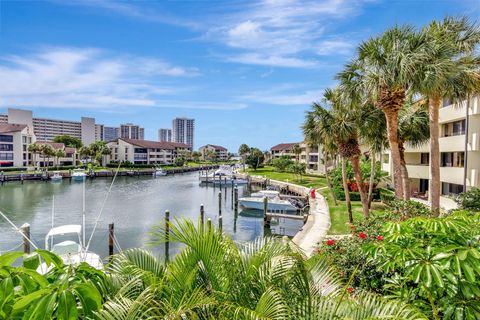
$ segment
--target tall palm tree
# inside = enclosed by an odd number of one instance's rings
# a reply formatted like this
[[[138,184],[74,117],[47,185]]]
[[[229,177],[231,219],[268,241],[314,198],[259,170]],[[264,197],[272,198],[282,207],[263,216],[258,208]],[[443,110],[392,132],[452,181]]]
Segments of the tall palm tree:
[[[337,154],[337,147],[329,131],[329,123],[322,123],[328,119],[325,114],[325,110],[318,104],[314,104],[312,107],[313,110],[307,112],[305,120],[302,126],[302,129],[305,137],[306,143],[313,145],[321,145],[323,158],[322,161],[325,166],[325,175],[328,187],[335,205],[336,206],[338,205],[336,196],[333,187],[327,165],[328,161],[328,156],[331,155]],[[347,208],[349,208],[349,217],[351,214],[351,207],[348,193],[348,199]]]
[[[246,158],[248,154],[250,151],[250,147],[246,144],[241,144],[238,151],[240,156],[242,157],[243,163],[243,171],[245,171],[245,166]]]
[[[55,150],[54,155],[55,159],[55,163],[58,167],[59,163],[59,158],[65,157],[66,155],[65,151],[61,149],[57,149],[59,150]]]
[[[417,80],[415,88],[417,92],[428,98],[430,119],[430,199],[433,214],[438,215],[440,206],[440,162],[439,139],[439,113],[440,105],[443,99],[449,98],[456,102],[466,99],[470,93],[480,93],[480,57],[474,56],[476,47],[480,44],[480,26],[472,23],[465,18],[445,18],[442,22],[434,21],[421,31],[428,44],[428,58],[420,69],[416,70]]]
[[[403,186],[401,178],[401,162],[398,144],[398,113],[404,103],[406,95],[412,85],[414,72],[419,69],[425,59],[424,47],[425,43],[413,27],[408,26],[390,28],[379,36],[362,43],[359,47],[357,57],[350,63],[336,76],[340,81],[341,90],[347,92],[364,96],[366,100],[371,99],[375,106],[383,112],[386,119],[387,133],[393,164],[395,193],[397,198],[401,198],[403,194]]]
[[[28,150],[32,155],[32,166],[36,167],[36,157],[37,155],[40,151],[40,146],[38,144],[34,143],[28,146]]]
[[[252,319],[290,320],[325,319],[427,319],[409,306],[396,301],[388,300],[366,293],[351,296],[347,292],[347,287],[338,280],[335,272],[317,255],[307,260],[291,241],[271,238],[260,238],[251,243],[238,244],[208,223],[195,225],[190,221],[184,220],[169,225],[170,231],[169,240],[182,245],[183,250],[165,265],[144,249],[132,249],[114,256],[108,269],[116,288],[96,316],[100,319]],[[164,227],[158,227],[152,231],[152,244],[163,243],[165,236]]]

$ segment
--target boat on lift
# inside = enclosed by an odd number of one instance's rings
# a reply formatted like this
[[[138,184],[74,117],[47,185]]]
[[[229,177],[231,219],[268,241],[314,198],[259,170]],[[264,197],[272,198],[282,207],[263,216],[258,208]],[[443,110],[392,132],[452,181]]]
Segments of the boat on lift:
[[[156,168],[152,175],[153,177],[157,177],[166,176],[167,174],[168,173],[161,168]]]
[[[280,196],[280,192],[275,190],[261,190],[257,192],[251,194],[250,197],[255,197],[264,198],[262,197],[272,198],[272,199]]]
[[[83,169],[74,169],[72,174],[71,176],[74,181],[83,181],[85,180],[87,175]]]
[[[63,177],[60,173],[59,171],[54,171],[53,175],[50,178],[51,181],[54,182],[58,182],[62,180],[63,178]]]
[[[267,203],[267,210],[272,211],[296,211],[299,209],[288,200],[281,199],[278,195],[269,197],[264,195],[264,196],[255,196],[245,197],[239,198],[239,203],[243,208],[247,209],[264,210],[264,200],[265,196],[268,200]]]
[[[245,180],[241,179],[237,179],[233,170],[231,166],[221,166],[212,173],[201,174],[199,178],[200,182],[205,183],[212,183],[218,185],[227,184],[231,184],[232,182],[237,185],[249,183]]]

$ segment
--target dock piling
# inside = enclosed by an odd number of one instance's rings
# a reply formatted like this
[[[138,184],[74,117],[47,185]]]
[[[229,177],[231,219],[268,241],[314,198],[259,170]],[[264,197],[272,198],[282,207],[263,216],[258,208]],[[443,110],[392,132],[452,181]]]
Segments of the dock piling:
[[[269,198],[265,197],[263,199],[263,203],[264,221],[264,227],[269,228],[270,228],[270,222],[271,218],[268,215],[268,199]]]
[[[204,205],[202,203],[200,206],[200,219],[201,225],[203,228],[205,215],[204,209]]]
[[[23,241],[24,253],[28,254],[31,252],[30,243],[30,226],[27,222],[20,227],[20,228],[23,235]]]
[[[169,210],[166,210],[165,213],[165,262],[167,263],[169,260],[169,239],[170,227],[169,222],[170,218],[170,214]]]
[[[114,253],[114,223],[110,223],[109,226],[109,237],[108,244],[109,256],[111,257]]]
[[[238,213],[238,188],[239,187],[235,186],[234,191],[234,212],[237,213]]]

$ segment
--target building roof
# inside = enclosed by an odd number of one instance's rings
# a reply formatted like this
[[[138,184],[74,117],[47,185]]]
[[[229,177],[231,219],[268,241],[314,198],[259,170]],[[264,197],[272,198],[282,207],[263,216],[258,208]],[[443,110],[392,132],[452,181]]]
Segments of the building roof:
[[[76,151],[76,149],[72,147],[65,147],[65,153],[75,153]]]
[[[117,140],[121,140],[133,145],[144,148],[155,149],[174,150],[178,148],[184,148],[186,149],[190,147],[187,144],[171,142],[164,142],[154,141],[144,140],[134,139],[120,138]]]
[[[284,143],[278,144],[270,148],[272,149],[269,150],[274,151],[285,151],[292,150],[293,146],[297,144],[300,145],[301,143],[296,142],[294,143]]]
[[[200,149],[207,147],[212,147],[216,150],[214,151],[226,151],[228,150],[224,147],[216,145],[211,144],[207,144],[207,145],[200,147]]]
[[[21,131],[27,127],[27,125],[23,124],[0,124],[0,133],[12,133]]]
[[[66,144],[62,143],[47,141],[38,141],[38,140],[34,143],[36,144],[49,145],[55,149],[64,149]]]

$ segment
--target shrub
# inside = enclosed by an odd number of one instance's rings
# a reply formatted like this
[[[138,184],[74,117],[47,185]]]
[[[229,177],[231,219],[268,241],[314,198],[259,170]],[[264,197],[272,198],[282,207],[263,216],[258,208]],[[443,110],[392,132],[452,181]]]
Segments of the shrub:
[[[380,196],[380,200],[385,204],[388,205],[393,201],[395,200],[395,195],[393,191],[387,189],[381,188],[379,191]]]
[[[337,200],[341,201],[345,201],[345,196],[344,189],[339,187],[335,187],[337,188],[334,188],[334,193]],[[360,201],[360,193],[358,192],[349,192],[351,201]]]
[[[480,210],[480,189],[478,188],[472,188],[472,189],[466,192],[460,194],[456,199],[456,201],[460,208],[463,209],[471,211],[479,212]]]
[[[293,164],[293,162],[289,156],[282,156],[278,158],[276,158],[271,160],[271,166],[272,164],[275,168],[277,170],[281,172],[286,171],[289,166]]]

